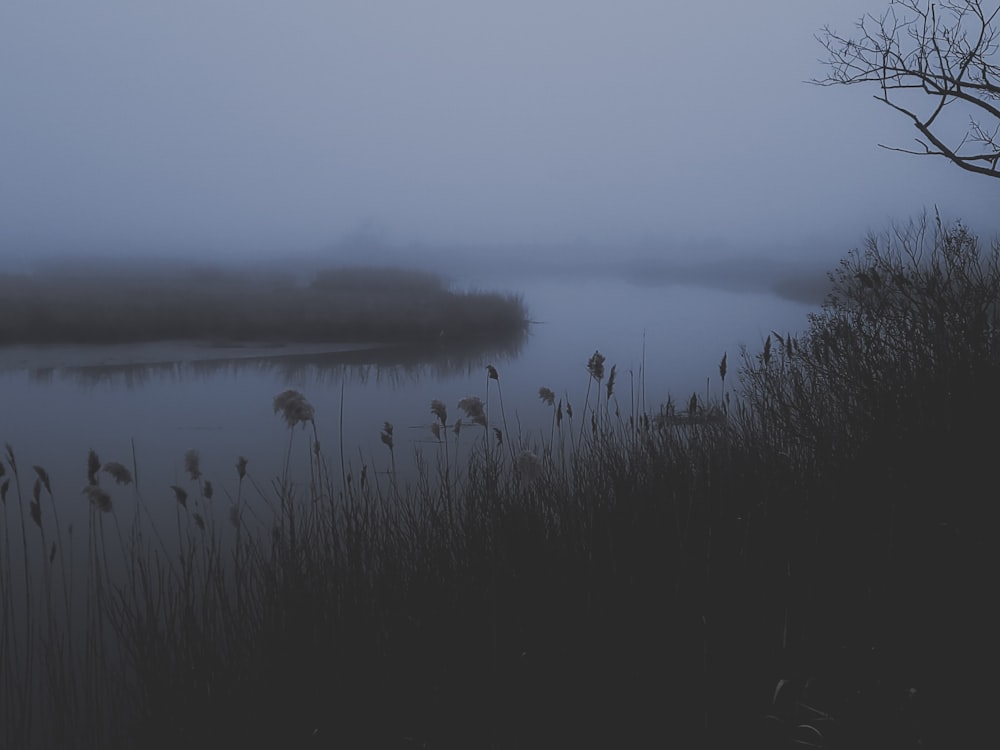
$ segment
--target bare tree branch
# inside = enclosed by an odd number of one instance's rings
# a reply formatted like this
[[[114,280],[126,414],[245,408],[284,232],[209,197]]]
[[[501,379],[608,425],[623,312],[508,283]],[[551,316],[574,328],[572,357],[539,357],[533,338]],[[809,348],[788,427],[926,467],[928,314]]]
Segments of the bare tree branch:
[[[1000,65],[996,64],[1000,41],[997,19],[1000,14],[1000,4],[977,0],[890,0],[888,9],[880,16],[866,14],[856,24],[856,35],[842,36],[827,26],[816,36],[827,52],[826,64],[829,74],[812,82],[819,85],[875,84],[880,90],[875,98],[910,119],[922,137],[917,139],[921,150],[882,146],[908,154],[943,156],[967,171],[1000,178]]]

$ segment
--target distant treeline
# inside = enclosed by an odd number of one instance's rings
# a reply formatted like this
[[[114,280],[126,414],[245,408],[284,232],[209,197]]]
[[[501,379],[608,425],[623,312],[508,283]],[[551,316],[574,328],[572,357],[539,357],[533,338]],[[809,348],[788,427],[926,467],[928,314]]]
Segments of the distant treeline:
[[[43,274],[23,275],[0,274],[0,344],[71,343],[121,343],[177,339],[236,341],[319,342],[381,342],[470,341],[518,336],[527,327],[527,313],[521,297],[509,294],[452,291],[441,277],[428,272],[389,268],[342,268],[319,271],[304,283],[287,274],[227,271],[213,268],[134,268],[117,272],[108,266],[87,272],[50,271]]]

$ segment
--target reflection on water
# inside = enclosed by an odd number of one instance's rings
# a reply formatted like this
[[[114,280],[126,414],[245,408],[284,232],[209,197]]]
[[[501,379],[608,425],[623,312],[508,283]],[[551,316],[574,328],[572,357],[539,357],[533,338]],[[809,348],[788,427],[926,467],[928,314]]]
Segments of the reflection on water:
[[[480,345],[468,344],[432,347],[425,345],[391,345],[328,351],[289,351],[282,347],[282,353],[253,356],[203,356],[195,359],[67,365],[27,368],[30,381],[39,384],[49,384],[57,379],[70,381],[88,387],[103,385],[133,389],[163,380],[204,379],[250,373],[275,377],[285,381],[318,384],[377,384],[400,385],[416,383],[421,380],[467,375],[480,371],[487,361],[508,361],[518,358],[529,334],[523,332],[505,340],[493,341]]]
[[[364,349],[310,346],[225,348],[179,342],[102,349],[98,347],[0,348],[0,447],[10,442],[25,465],[44,465],[61,491],[75,496],[85,482],[87,450],[96,450],[104,461],[138,462],[142,491],[152,504],[174,512],[170,485],[185,483],[183,457],[188,449],[200,450],[204,474],[212,479],[220,496],[235,491],[235,463],[241,454],[250,461],[249,471],[266,490],[282,470],[293,437],[293,475],[309,477],[308,436],[290,431],[272,409],[273,397],[287,389],[300,390],[315,408],[320,441],[334,465],[368,466],[369,477],[389,464],[390,455],[379,435],[386,420],[395,425],[397,467],[403,472],[418,450],[433,458],[439,448],[431,429],[433,399],[445,403],[454,419],[459,401],[467,396],[490,397],[501,387],[507,424],[509,445],[532,447],[549,436],[553,410],[538,398],[543,385],[576,409],[597,396],[587,369],[588,358],[598,349],[620,376],[614,399],[626,417],[634,410],[654,412],[670,396],[682,403],[696,390],[701,398],[721,396],[718,362],[727,351],[732,373],[725,386],[737,389],[740,346],[759,347],[771,330],[799,330],[813,308],[768,294],[737,293],[692,287],[637,287],[617,279],[541,279],[521,281],[534,320],[529,335],[465,348],[389,347]],[[496,365],[500,380],[487,381],[487,364]]]

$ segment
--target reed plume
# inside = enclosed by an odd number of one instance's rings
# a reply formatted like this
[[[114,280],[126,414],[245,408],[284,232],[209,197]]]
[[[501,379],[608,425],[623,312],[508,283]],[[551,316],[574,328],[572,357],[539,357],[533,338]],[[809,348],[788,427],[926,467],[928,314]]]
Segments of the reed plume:
[[[392,423],[386,421],[380,435],[381,442],[386,445],[391,453],[394,449],[393,430],[394,429]]]
[[[91,448],[88,453],[88,483],[92,486],[98,485],[99,481],[97,475],[101,468],[101,463],[97,453]]]
[[[44,487],[47,493],[51,496],[51,488],[49,476],[46,470],[42,466],[35,465],[33,468],[37,475],[39,480]]]
[[[587,369],[591,377],[599,382],[604,379],[605,370],[604,368],[605,358],[599,351],[595,350],[594,354],[589,359],[587,365]]]
[[[185,453],[184,462],[185,471],[189,474],[191,480],[196,481],[201,478],[200,465],[200,455],[198,451],[194,449],[190,449]]]
[[[103,513],[110,513],[113,509],[112,501],[110,495],[97,485],[89,485],[83,489],[83,494],[87,495],[89,501],[93,507]]]
[[[312,406],[299,391],[289,389],[275,397],[273,403],[273,409],[275,413],[281,412],[290,429],[301,423],[313,422],[314,411]]]
[[[473,424],[477,424],[485,427],[488,425],[483,402],[478,396],[468,396],[461,399],[458,404],[458,408],[464,412],[466,416]]]
[[[176,501],[183,507],[186,509],[187,505],[187,501],[188,495],[186,491],[182,488],[176,485],[171,485],[171,488],[174,492]]]
[[[118,462],[106,462],[102,468],[102,470],[111,475],[115,482],[120,485],[127,485],[133,482],[133,478],[131,472],[122,464]],[[96,485],[96,482],[91,483]]]
[[[447,410],[445,404],[441,401],[436,399],[431,401],[431,413],[439,420],[441,425],[445,427],[447,420]]]
[[[35,493],[36,497],[29,502],[30,515],[33,521],[40,530],[42,527],[40,503],[37,496],[40,495],[40,484],[37,479],[35,485],[36,489]]]

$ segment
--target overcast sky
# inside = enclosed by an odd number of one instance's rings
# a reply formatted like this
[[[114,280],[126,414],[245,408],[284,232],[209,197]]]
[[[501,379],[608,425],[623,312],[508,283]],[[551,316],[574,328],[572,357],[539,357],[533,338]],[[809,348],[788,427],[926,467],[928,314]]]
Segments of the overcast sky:
[[[48,252],[248,254],[315,251],[363,229],[391,242],[480,246],[502,244],[624,246],[643,241],[681,249],[695,242],[806,253],[813,247],[858,243],[865,233],[935,206],[988,235],[998,228],[1000,181],[965,173],[941,159],[909,157],[879,149],[877,143],[911,146],[914,128],[859,88],[820,88],[804,82],[824,73],[815,34],[826,22],[845,32],[864,11],[881,12],[887,0],[719,0],[709,3],[648,0],[173,0],[169,2],[4,0],[0,5],[0,249],[15,256]]]

